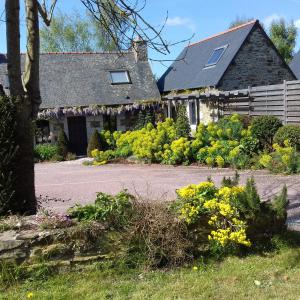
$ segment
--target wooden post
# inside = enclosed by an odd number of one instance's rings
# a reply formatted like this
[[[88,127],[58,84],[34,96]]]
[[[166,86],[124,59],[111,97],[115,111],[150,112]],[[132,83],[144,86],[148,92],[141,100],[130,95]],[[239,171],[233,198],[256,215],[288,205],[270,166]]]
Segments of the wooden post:
[[[172,118],[172,101],[170,98],[168,101],[168,118]]]
[[[284,118],[283,123],[286,124],[287,124],[287,82],[288,81],[284,80],[283,85],[283,110],[284,108],[283,115],[283,120]]]

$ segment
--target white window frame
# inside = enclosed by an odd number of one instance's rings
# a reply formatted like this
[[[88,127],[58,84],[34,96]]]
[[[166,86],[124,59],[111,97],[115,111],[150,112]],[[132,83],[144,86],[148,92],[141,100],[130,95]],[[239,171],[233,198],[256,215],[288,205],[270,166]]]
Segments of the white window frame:
[[[113,70],[109,71],[110,73],[111,83],[112,85],[125,84],[130,84],[131,82],[131,78],[130,78],[128,70]],[[114,73],[122,73],[126,75],[127,80],[125,81],[114,81],[113,76]]]
[[[224,45],[220,47],[214,49],[208,60],[207,65],[206,63],[205,68],[211,67],[217,65],[220,60],[223,56],[225,52],[229,45],[230,44],[225,44],[227,45]],[[209,64],[208,62],[209,62],[216,51],[221,50],[219,49],[223,49],[223,51],[216,62],[212,63]]]

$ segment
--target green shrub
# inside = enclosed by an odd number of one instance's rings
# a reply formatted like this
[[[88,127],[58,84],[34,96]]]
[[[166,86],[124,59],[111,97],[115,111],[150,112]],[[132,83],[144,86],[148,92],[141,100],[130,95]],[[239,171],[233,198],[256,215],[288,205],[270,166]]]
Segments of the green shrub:
[[[11,203],[13,203],[14,199],[14,192],[13,188],[15,179],[14,169],[15,167],[14,162],[16,155],[18,147],[16,141],[16,113],[15,106],[12,100],[7,97],[0,97],[0,164],[0,215],[4,215],[9,213]]]
[[[35,159],[39,161],[45,161],[56,160],[58,153],[58,149],[57,145],[49,144],[39,144],[35,146],[34,151]]]
[[[79,221],[88,220],[95,220],[100,221],[106,223],[109,227],[116,228],[122,228],[127,225],[131,217],[133,209],[133,205],[134,197],[125,190],[114,196],[103,193],[98,193],[94,204],[87,205],[83,206],[78,204],[69,210],[70,217],[75,218]]]
[[[89,140],[88,146],[87,149],[87,155],[88,157],[92,157],[92,156],[91,152],[96,149],[98,150],[102,150],[101,144],[101,140],[99,132],[96,130],[95,129],[91,136]]]
[[[155,118],[154,113],[152,110],[148,109],[144,110],[140,110],[138,114],[137,121],[135,126],[135,130],[139,130],[145,127],[148,123],[154,124],[154,120]]]
[[[184,104],[180,104],[178,108],[176,122],[175,126],[176,128],[176,132],[177,138],[186,137],[184,138],[189,138],[191,133],[191,130],[189,120],[187,113],[186,107]]]
[[[273,140],[275,135],[278,130],[282,125],[282,123],[277,117],[273,116],[260,116],[254,118],[251,123],[251,129],[252,135],[253,137],[258,139],[260,144],[261,149],[266,149],[268,150],[272,148]]]
[[[68,139],[63,129],[61,129],[58,136],[57,143],[57,154],[59,158],[60,156],[63,160],[66,159],[67,156],[69,151],[68,150],[69,144]]]
[[[210,181],[201,183],[197,185],[193,184],[177,190],[178,199],[174,206],[179,218],[187,223],[190,230],[195,230],[195,227],[203,232],[208,231],[206,240],[210,242],[210,251],[214,251],[216,247],[233,250],[241,246],[245,246],[249,247],[253,244],[259,241],[265,243],[271,239],[276,234],[281,233],[286,229],[287,191],[285,186],[280,196],[275,197],[273,201],[268,203],[262,202],[257,191],[253,177],[249,179],[245,187],[237,185],[238,178],[237,176],[233,179],[224,178],[222,187],[217,188],[214,183]]]
[[[291,145],[291,146],[296,147],[299,151],[300,149],[300,126],[296,125],[285,125],[280,128],[279,128],[274,137],[274,142],[278,143],[279,145],[284,146],[284,142],[288,140]]]
[[[268,169],[274,173],[278,173],[295,174],[300,172],[300,153],[296,149],[296,148],[291,146],[287,140],[284,147],[279,146],[281,145],[275,144],[272,146],[275,151],[269,154],[268,153],[264,153],[260,156],[259,160],[259,164],[263,167]]]

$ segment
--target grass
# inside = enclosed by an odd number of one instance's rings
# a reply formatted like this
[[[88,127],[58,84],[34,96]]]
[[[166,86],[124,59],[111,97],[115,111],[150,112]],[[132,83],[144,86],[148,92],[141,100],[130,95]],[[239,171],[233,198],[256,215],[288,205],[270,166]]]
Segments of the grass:
[[[300,291],[300,248],[294,248],[285,246],[279,251],[262,255],[251,255],[244,258],[230,257],[219,263],[214,262],[206,265],[195,263],[199,270],[194,270],[193,266],[169,271],[145,271],[101,268],[97,265],[84,270],[56,275],[42,279],[37,278],[13,284],[9,287],[0,286],[0,299],[26,299],[29,292],[34,294],[31,299],[53,299],[57,300],[80,299],[96,300],[103,299],[153,299],[157,300],[180,299],[299,299]]]

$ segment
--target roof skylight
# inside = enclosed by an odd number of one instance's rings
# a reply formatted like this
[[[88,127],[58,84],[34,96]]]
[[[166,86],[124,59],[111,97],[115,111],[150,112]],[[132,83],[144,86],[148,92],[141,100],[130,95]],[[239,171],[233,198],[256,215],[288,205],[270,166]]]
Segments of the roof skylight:
[[[228,46],[229,45],[224,45],[224,46],[214,49],[214,50],[205,67],[213,66],[217,64],[221,58]]]
[[[128,71],[110,71],[111,78],[112,82],[112,84],[121,84],[130,83],[130,79]]]

